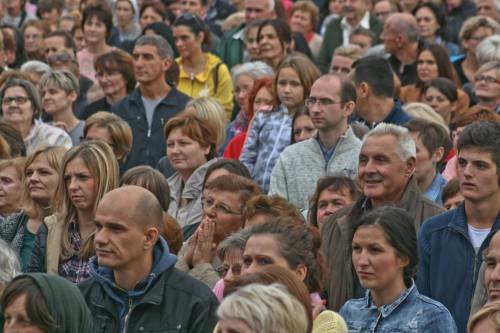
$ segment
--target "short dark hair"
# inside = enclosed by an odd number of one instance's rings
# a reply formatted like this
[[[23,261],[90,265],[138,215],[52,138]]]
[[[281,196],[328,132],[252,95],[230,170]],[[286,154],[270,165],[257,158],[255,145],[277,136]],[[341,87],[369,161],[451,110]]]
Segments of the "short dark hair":
[[[450,102],[454,102],[458,100],[458,92],[456,83],[449,79],[443,77],[439,77],[425,84],[423,92],[425,93],[430,87],[437,89],[441,93],[446,96],[446,97]]]
[[[163,211],[167,213],[170,203],[170,189],[166,178],[158,171],[149,166],[143,166],[145,165],[132,168],[126,171],[121,178],[120,182],[120,186],[129,185],[134,185],[142,187],[151,192],[158,200]]]
[[[173,24],[174,27],[183,26],[187,27],[196,37],[202,32],[204,33],[204,38],[202,42],[202,47],[204,51],[208,51],[212,45],[211,34],[210,30],[208,26],[202,19],[195,15],[190,13],[185,13],[176,19]]]
[[[203,187],[205,187],[206,182],[209,176],[215,171],[220,169],[224,169],[232,174],[238,175],[246,178],[251,179],[250,172],[244,164],[238,160],[232,159],[220,159],[210,165],[207,169],[203,182]]]
[[[449,199],[453,197],[460,192],[460,185],[458,179],[459,178],[452,178],[446,185],[443,189],[442,194],[442,200],[443,204]]]
[[[447,25],[446,13],[444,7],[441,5],[436,4],[432,2],[426,2],[424,3],[419,3],[415,8],[412,13],[416,18],[416,12],[422,8],[426,8],[430,10],[433,14],[439,26],[436,35],[444,39],[447,39],[446,29]]]
[[[82,18],[81,25],[82,30],[84,30],[84,26],[87,21],[94,17],[96,17],[99,21],[103,22],[106,28],[106,38],[108,38],[112,30],[113,26],[113,20],[111,12],[108,7],[100,4],[96,5],[86,6],[83,12]]]
[[[446,141],[449,141],[448,135],[442,126],[434,122],[432,122],[422,118],[414,118],[409,121],[404,125],[409,131],[413,133],[417,133],[423,144],[431,156],[438,148],[442,147],[446,148],[450,144]],[[443,159],[447,156],[443,155]]]
[[[64,39],[64,46],[67,48],[72,49],[75,54],[77,50],[76,45],[73,38],[69,32],[61,30],[56,30],[47,34],[44,38],[45,39],[52,37],[60,37]]]
[[[96,72],[104,71],[105,72],[116,72],[120,73],[123,77],[126,83],[126,87],[127,93],[131,93],[136,86],[136,82],[134,72],[134,68],[133,59],[130,54],[120,49],[116,49],[109,52],[103,54],[97,57],[94,62],[94,65]]]
[[[371,45],[369,46],[373,46],[375,42],[376,38],[375,34],[370,30],[362,27],[361,26],[355,29],[354,29],[350,35],[351,37],[355,35],[362,35],[367,37],[371,39]]]
[[[388,206],[384,206],[373,210],[361,217],[359,224],[355,229],[354,234],[360,227],[367,226],[377,226],[381,228],[384,233],[387,240],[400,256],[406,256],[409,260],[409,264],[404,269],[403,277],[407,286],[411,286],[411,280],[414,276],[416,272],[418,261],[416,232],[414,222],[410,215],[404,210],[400,208]]]
[[[352,67],[354,71],[354,81],[356,85],[360,85],[363,82],[367,83],[372,90],[375,96],[388,97],[392,98],[394,96],[395,88],[393,73],[390,63],[384,58],[377,56],[368,56],[358,60],[353,63]]]
[[[492,155],[492,160],[496,163],[497,169],[497,173],[500,172],[500,123],[491,121],[478,121],[466,126],[459,138],[457,147],[459,153],[462,149],[471,148],[476,148],[487,151]]]

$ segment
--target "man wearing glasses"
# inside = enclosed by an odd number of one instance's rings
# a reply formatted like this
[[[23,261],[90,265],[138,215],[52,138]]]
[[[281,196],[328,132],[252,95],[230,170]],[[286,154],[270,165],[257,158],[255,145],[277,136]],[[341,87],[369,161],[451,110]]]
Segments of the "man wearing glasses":
[[[206,185],[202,199],[203,214],[201,222],[194,234],[180,250],[176,267],[180,270],[203,282],[212,288],[221,277],[223,262],[215,255],[215,251],[219,243],[233,233],[238,231],[243,227],[242,213],[243,205],[256,195],[262,194],[259,187],[254,181],[232,174],[219,176]]]
[[[311,88],[310,96],[304,101],[313,122],[318,131],[316,137],[297,143],[286,148],[281,154],[271,176],[270,193],[280,195],[301,210],[308,209],[308,200],[314,191],[318,179],[329,174],[339,174],[351,177],[356,176],[357,164],[357,158],[361,145],[360,141],[354,134],[348,123],[349,116],[353,113],[356,103],[356,89],[351,81],[342,79],[338,74],[330,73],[319,78]]]

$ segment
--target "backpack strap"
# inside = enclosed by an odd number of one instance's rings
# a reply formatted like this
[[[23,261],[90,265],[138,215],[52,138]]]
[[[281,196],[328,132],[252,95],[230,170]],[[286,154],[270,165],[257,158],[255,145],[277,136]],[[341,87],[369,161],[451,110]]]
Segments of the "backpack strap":
[[[217,95],[218,87],[219,72],[219,68],[222,64],[222,62],[218,62],[220,63],[217,63],[212,72],[213,76],[214,90],[214,96]]]

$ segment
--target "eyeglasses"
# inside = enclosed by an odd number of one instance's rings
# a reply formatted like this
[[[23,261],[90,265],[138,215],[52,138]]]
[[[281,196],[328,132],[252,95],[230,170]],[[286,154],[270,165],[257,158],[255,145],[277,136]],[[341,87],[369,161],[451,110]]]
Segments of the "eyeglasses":
[[[497,79],[493,77],[485,75],[479,75],[475,77],[475,82],[479,82],[483,81],[487,83],[493,83],[500,84],[500,80]]]
[[[202,197],[201,201],[203,210],[208,210],[212,207],[215,207],[215,211],[218,213],[229,215],[241,215],[241,212],[235,212],[224,206],[223,204],[219,203],[215,203],[214,199],[210,197]]]
[[[9,105],[13,102],[11,101],[15,101],[17,105],[25,104],[28,100],[29,102],[29,97],[23,96],[15,96],[13,97],[4,97],[2,100],[2,104],[7,105]]]
[[[322,98],[310,97],[306,99],[305,98],[305,103],[306,107],[310,108],[316,104],[317,103],[322,107],[323,107],[335,104],[340,104],[344,103],[340,101],[339,102],[335,102],[334,100],[327,98]]]

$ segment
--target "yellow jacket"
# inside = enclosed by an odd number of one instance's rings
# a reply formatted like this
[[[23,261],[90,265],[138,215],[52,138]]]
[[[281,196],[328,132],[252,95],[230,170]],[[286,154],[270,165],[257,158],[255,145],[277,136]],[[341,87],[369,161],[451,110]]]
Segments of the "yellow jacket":
[[[193,98],[202,97],[211,97],[221,104],[226,112],[228,120],[230,122],[233,106],[233,87],[230,73],[227,67],[220,58],[210,53],[204,53],[206,60],[206,65],[204,71],[200,72],[192,79],[190,78],[190,74],[184,71],[182,64],[182,60],[180,57],[176,59],[180,69],[179,80],[177,89],[187,95]],[[217,80],[217,89],[215,89],[214,80]]]

